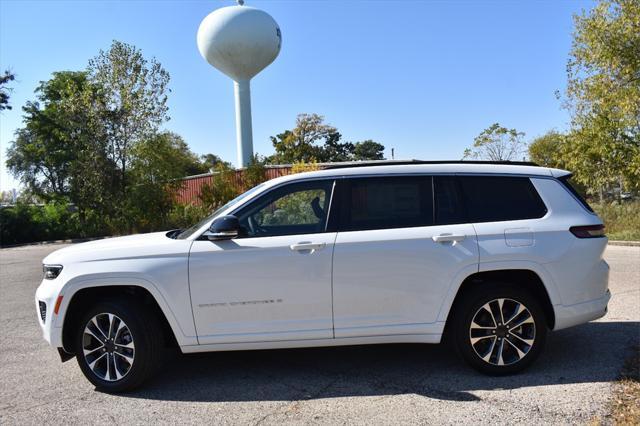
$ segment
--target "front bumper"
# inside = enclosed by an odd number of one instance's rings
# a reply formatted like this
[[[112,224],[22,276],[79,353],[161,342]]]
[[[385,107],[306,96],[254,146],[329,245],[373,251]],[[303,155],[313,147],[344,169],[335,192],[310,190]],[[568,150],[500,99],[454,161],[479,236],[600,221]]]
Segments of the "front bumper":
[[[43,280],[36,291],[35,298],[35,302],[38,321],[42,331],[43,337],[52,347],[58,348],[62,347],[62,327],[57,326],[57,316],[54,312],[56,302],[60,293],[60,284],[54,280]]]

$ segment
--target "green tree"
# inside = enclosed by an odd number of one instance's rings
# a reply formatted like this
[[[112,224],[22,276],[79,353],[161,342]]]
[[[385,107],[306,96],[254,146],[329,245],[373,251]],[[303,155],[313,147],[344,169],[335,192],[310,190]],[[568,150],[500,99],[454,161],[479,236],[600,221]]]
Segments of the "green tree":
[[[296,121],[296,125],[294,129],[285,131],[271,138],[274,147],[276,152],[272,159],[273,162],[285,163],[308,162],[312,162],[324,157],[323,152],[323,146],[328,138],[332,135],[335,139],[337,129],[324,123],[324,117],[317,114],[298,114]]]
[[[8,85],[15,80],[15,75],[7,70],[0,76],[0,111],[5,110],[10,110],[13,108],[9,104],[10,93],[12,90]]]
[[[167,227],[174,203],[173,195],[183,183],[180,179],[185,176],[206,172],[206,168],[195,154],[191,152],[186,143],[180,136],[172,132],[166,131],[152,136],[150,139],[138,142],[131,148],[131,159],[129,179],[132,184],[129,193],[127,208],[128,213],[135,219],[134,228],[139,231],[147,231]]]
[[[324,144],[321,148],[317,160],[323,162],[340,162],[352,160],[355,147],[353,143],[347,142],[341,142],[342,135],[337,131],[332,131],[327,134]]]
[[[218,164],[222,163],[226,165],[227,166],[231,167],[231,163],[225,161],[220,157],[215,154],[210,153],[203,155],[200,157],[202,161],[202,163],[206,166],[207,170],[215,168]]]
[[[168,91],[169,73],[154,59],[146,60],[138,48],[115,40],[108,51],[99,51],[99,55],[90,60],[88,69],[92,82],[100,88],[100,94],[103,101],[103,123],[108,142],[111,157],[119,169],[119,181],[123,202],[127,197],[127,170],[132,158],[131,151],[135,144],[151,138],[157,131],[160,125],[168,119],[167,95]],[[121,210],[121,216],[126,214]]]
[[[353,159],[358,161],[375,160],[384,160],[384,152],[385,146],[372,140],[364,140],[366,141],[359,142],[355,144],[353,154]]]
[[[640,190],[640,3],[636,0],[602,0],[592,10],[575,17],[575,27],[573,43],[567,67],[568,81],[564,106],[572,113],[572,128],[569,135],[570,141],[566,155],[567,167],[574,171],[576,179],[589,187],[591,192],[603,194],[609,187],[622,185],[629,189]]]
[[[236,171],[223,163],[219,163],[215,168],[214,175],[212,179],[212,183],[203,185],[198,196],[200,203],[210,211],[218,208],[239,195],[239,189],[236,183]]]
[[[465,150],[463,158],[493,161],[518,161],[522,159],[526,152],[526,144],[523,139],[525,133],[503,127],[499,123],[495,123],[481,132],[474,140],[473,146]]]
[[[243,188],[245,191],[250,189],[260,184],[267,180],[266,171],[266,159],[255,153],[249,165],[245,169],[243,175]]]
[[[56,196],[60,197],[69,196],[69,182],[72,162],[77,158],[73,137],[81,132],[77,124],[69,105],[80,100],[87,84],[86,72],[62,72],[54,74],[53,78],[46,82],[41,82],[36,91],[37,101],[28,103],[23,107],[25,127],[16,131],[16,137],[7,151],[7,168],[26,185],[31,192],[45,199]]]
[[[130,167],[132,182],[136,184],[144,183],[163,184],[183,177],[207,172],[207,167],[199,161],[198,156],[191,151],[182,137],[173,132],[166,131],[153,135],[148,139],[139,142],[132,147],[131,152]]]
[[[564,159],[567,146],[567,136],[554,130],[551,130],[545,134],[534,139],[530,144],[528,150],[530,160],[544,167],[561,168],[566,168],[566,162]]]

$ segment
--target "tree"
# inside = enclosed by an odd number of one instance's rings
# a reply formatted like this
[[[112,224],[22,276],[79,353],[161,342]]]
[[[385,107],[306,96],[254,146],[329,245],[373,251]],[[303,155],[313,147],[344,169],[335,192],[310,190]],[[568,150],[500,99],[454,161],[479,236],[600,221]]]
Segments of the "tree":
[[[219,163],[216,167],[211,184],[206,184],[202,186],[198,197],[202,205],[211,211],[218,208],[239,195],[239,190],[235,182],[236,171],[223,163]]]
[[[573,43],[567,67],[568,81],[564,106],[572,113],[572,128],[569,135],[570,141],[566,155],[567,166],[575,172],[576,179],[589,187],[591,192],[603,194],[606,188],[622,184],[630,189],[640,190],[640,3],[636,0],[603,0],[592,10],[575,17],[575,27]]]
[[[528,150],[530,160],[544,167],[561,168],[565,168],[566,166],[564,158],[567,147],[567,136],[554,130],[552,130],[533,140],[530,144]]]
[[[353,155],[353,159],[358,161],[375,160],[384,160],[384,152],[385,146],[372,140],[366,140],[361,142],[356,143],[354,148]]]
[[[207,169],[213,169],[219,164],[224,164],[227,166],[231,167],[231,163],[225,161],[217,155],[215,154],[210,153],[201,156],[202,163],[206,166]]]
[[[466,149],[463,156],[464,159],[470,158],[471,159],[495,161],[520,161],[526,152],[526,144],[523,140],[524,132],[519,132],[515,129],[508,129],[499,125],[499,123],[495,123],[481,132],[474,140],[474,145],[470,148]]]
[[[351,142],[340,142],[342,135],[337,131],[332,131],[327,134],[324,144],[321,148],[318,159],[316,160],[323,162],[340,162],[353,160],[352,159],[355,147]]]
[[[20,179],[31,192],[46,200],[51,198],[68,196],[70,192],[70,182],[73,162],[77,159],[79,150],[78,138],[87,131],[85,110],[78,111],[72,106],[83,102],[83,93],[90,88],[86,72],[65,71],[54,73],[52,80],[41,82],[36,90],[37,98],[36,102],[29,102],[23,107],[25,127],[17,130],[16,137],[7,152],[7,166],[14,176]]]
[[[167,98],[169,75],[155,59],[148,60],[144,58],[141,51],[135,47],[115,40],[109,50],[99,52],[98,56],[90,60],[88,69],[92,82],[100,88],[100,95],[104,99],[103,122],[109,145],[109,151],[114,161],[118,165],[120,176],[120,186],[124,201],[127,195],[127,169],[131,160],[130,151],[136,143],[149,139],[168,118]]]
[[[274,147],[276,152],[271,161],[282,163],[311,162],[316,161],[320,159],[324,159],[323,146],[330,137],[334,138],[338,137],[337,129],[324,123],[324,117],[317,114],[298,114],[296,121],[296,125],[294,129],[285,131],[271,138]]]
[[[173,132],[165,131],[151,136],[149,139],[141,141],[134,145],[131,150],[131,180],[136,184],[146,183],[157,184],[163,184],[183,177],[207,172],[207,168],[190,149],[182,137]]]
[[[250,189],[260,184],[267,180],[265,163],[266,165],[266,159],[255,153],[249,165],[245,169],[243,175],[243,187],[245,191]]]
[[[190,150],[183,138],[172,132],[165,131],[157,134],[146,140],[138,142],[132,147],[129,180],[131,184],[129,191],[128,203],[126,207],[129,215],[136,219],[134,226],[137,231],[146,231],[162,228],[168,223],[170,214],[174,203],[173,194],[184,183],[179,179],[185,176],[202,173],[207,170],[196,155]]]
[[[5,110],[10,110],[13,108],[9,104],[10,93],[12,90],[8,85],[10,82],[15,80],[15,75],[9,71],[7,69],[4,74],[0,75],[0,111]]]

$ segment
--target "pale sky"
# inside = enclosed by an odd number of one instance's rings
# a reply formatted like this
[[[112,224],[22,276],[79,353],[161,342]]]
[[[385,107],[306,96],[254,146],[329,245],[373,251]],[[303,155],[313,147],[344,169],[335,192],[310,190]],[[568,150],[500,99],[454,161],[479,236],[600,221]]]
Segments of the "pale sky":
[[[269,137],[292,127],[297,113],[320,113],[342,133],[345,141],[375,140],[385,145],[387,157],[394,147],[397,159],[459,159],[476,135],[494,122],[525,132],[528,140],[554,129],[562,130],[568,126],[568,116],[553,93],[564,89],[566,81],[565,67],[571,43],[572,14],[593,7],[592,1],[308,1],[249,1],[245,4],[264,9],[274,17],[282,29],[283,43],[279,58],[252,80],[254,150],[266,156],[274,152]],[[204,61],[197,50],[195,35],[201,19],[214,9],[235,3],[231,1],[34,1],[0,0],[0,69],[10,69],[17,75],[11,100],[14,110],[0,113],[0,189],[9,190],[19,184],[5,172],[5,153],[16,130],[22,126],[22,105],[35,98],[33,91],[40,81],[49,79],[53,71],[85,69],[88,60],[116,39],[140,47],[146,57],[156,57],[171,75],[169,102],[171,119],[164,127],[182,135],[196,154],[212,152],[231,162],[236,160],[233,82]]]

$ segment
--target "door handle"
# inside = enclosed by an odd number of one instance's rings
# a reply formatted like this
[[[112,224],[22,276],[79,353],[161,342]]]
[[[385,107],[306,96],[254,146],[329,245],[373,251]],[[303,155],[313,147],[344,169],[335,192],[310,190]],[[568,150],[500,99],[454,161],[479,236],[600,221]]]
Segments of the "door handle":
[[[298,244],[294,244],[290,245],[290,249],[294,251],[320,250],[321,249],[325,247],[327,245],[324,243],[296,243]]]
[[[464,240],[466,236],[464,235],[445,234],[441,234],[441,235],[434,236],[432,237],[433,241],[437,243],[452,242],[460,242]]]

